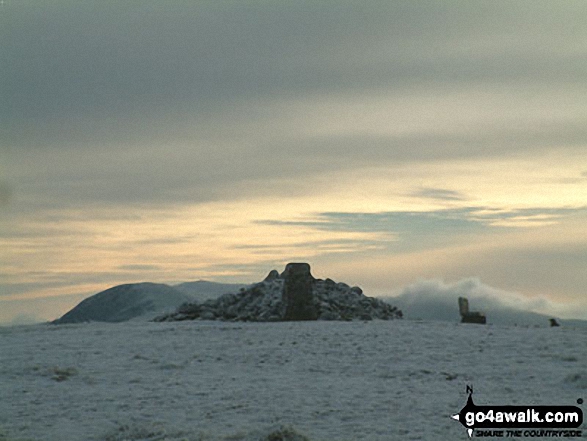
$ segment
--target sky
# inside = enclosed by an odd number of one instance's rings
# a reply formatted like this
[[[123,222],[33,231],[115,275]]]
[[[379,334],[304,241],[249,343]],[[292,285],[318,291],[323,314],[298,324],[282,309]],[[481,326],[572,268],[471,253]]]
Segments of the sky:
[[[583,1],[464,1],[229,0],[171,1],[5,0],[0,8],[0,323],[55,319],[86,297],[116,284],[146,281],[170,284],[201,279],[223,282],[255,282],[292,261],[310,262],[314,275],[361,286],[368,296],[398,295],[418,282],[449,286],[473,279],[540,312],[587,320],[587,3]]]

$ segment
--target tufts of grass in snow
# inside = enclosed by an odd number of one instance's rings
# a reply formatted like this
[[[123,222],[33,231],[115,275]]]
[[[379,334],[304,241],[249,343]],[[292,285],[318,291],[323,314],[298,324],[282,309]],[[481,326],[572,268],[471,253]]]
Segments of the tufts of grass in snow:
[[[569,384],[579,389],[587,389],[587,371],[583,371],[581,372],[576,372],[568,375],[565,379],[565,383]]]
[[[201,433],[195,434],[191,434],[181,431],[168,431],[158,425],[154,424],[149,427],[149,426],[124,425],[120,426],[114,432],[107,434],[103,441],[188,441],[205,441],[207,438]]]
[[[263,441],[310,441],[308,438],[300,434],[291,427],[287,426],[288,427],[282,427],[269,433],[263,439]]]
[[[262,432],[257,431],[246,433],[241,432],[233,435],[226,436],[221,439],[204,433],[188,433],[185,431],[168,431],[160,425],[154,424],[150,426],[121,425],[114,432],[110,433],[103,438],[103,441],[221,441],[312,441],[298,432],[290,426],[282,426]],[[14,441],[2,438],[0,431],[0,441]]]
[[[78,373],[77,369],[72,367],[65,368],[61,368],[57,366],[52,368],[52,379],[58,382],[61,382],[67,380],[71,377],[77,375]]]

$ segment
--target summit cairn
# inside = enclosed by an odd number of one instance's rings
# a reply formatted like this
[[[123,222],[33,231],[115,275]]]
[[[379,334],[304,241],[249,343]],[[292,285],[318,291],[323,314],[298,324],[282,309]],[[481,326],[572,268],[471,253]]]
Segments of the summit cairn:
[[[216,299],[200,303],[187,303],[179,307],[176,312],[157,317],[154,321],[205,320],[248,321],[299,321],[322,320],[364,320],[381,319],[386,320],[403,317],[400,310],[378,299],[365,296],[359,287],[351,287],[344,283],[337,283],[330,279],[316,279],[312,276],[309,263],[289,263],[281,274],[273,269],[263,281],[236,293],[226,294]]]
[[[313,294],[312,290],[315,280],[310,271],[310,265],[306,263],[289,263],[281,275],[284,281],[284,287],[282,296],[282,300],[285,305],[284,321],[294,321],[317,320],[318,316],[318,312],[316,306],[313,301]]]

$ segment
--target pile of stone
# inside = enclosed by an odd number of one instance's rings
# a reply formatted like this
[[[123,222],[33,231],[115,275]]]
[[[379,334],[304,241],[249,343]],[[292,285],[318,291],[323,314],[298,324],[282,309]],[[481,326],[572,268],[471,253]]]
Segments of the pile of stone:
[[[265,322],[272,321],[332,320],[367,320],[378,319],[387,320],[403,317],[400,310],[378,299],[365,296],[359,287],[351,287],[344,283],[337,283],[330,279],[316,279],[311,275],[309,263],[290,263],[280,275],[275,269],[261,282],[233,294],[225,294],[216,299],[198,303],[187,303],[180,306],[176,312],[157,317],[154,321],[175,321],[200,319],[204,320],[257,321]]]

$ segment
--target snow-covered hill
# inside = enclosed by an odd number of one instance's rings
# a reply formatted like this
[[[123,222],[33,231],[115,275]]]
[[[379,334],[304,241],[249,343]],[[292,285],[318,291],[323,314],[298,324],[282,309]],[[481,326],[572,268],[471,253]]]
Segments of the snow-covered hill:
[[[149,318],[167,311],[173,310],[182,303],[191,301],[191,297],[165,284],[145,283],[118,285],[85,299],[71,310],[52,323],[56,324],[75,323],[92,321],[119,322],[139,317]]]
[[[202,280],[197,281],[181,283],[177,285],[173,285],[173,288],[189,296],[194,301],[202,302],[211,299],[215,299],[224,294],[231,293],[237,293],[243,288],[247,288],[248,284],[237,284],[221,283]]]
[[[240,284],[227,284],[205,281],[198,281],[194,282],[187,282],[172,286],[147,282],[115,286],[85,299],[71,310],[52,323],[56,324],[75,323],[92,321],[119,322],[134,319],[150,320],[159,315],[176,310],[182,304],[196,301],[199,302],[215,298],[226,293],[235,292],[248,285]]]

